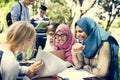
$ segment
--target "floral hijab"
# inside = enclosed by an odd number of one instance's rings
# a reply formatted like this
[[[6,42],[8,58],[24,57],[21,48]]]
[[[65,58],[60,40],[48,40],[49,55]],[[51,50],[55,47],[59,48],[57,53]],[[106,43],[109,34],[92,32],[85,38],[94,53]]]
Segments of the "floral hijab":
[[[96,23],[93,19],[86,17],[83,18],[79,20],[75,23],[75,26],[78,26],[76,25],[81,26],[79,27],[83,29],[83,30],[88,36],[84,42],[83,40],[83,44],[86,46],[85,49],[84,49],[82,54],[84,55],[82,56],[89,58],[89,59],[95,56],[97,51],[100,47],[104,41],[109,41],[110,45],[111,56],[111,60],[110,69],[109,68],[110,72],[109,77],[111,77],[115,80],[118,80],[118,56],[119,46],[117,42],[114,37],[113,37],[107,32],[103,29],[97,24]]]

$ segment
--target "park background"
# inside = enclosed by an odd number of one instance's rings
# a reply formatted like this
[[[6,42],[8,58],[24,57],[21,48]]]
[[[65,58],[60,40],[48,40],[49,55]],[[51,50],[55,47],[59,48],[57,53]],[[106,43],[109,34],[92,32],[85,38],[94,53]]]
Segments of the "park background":
[[[116,38],[119,44],[120,44],[120,0],[35,0],[35,3],[29,6],[30,17],[35,16],[37,14],[37,10],[42,4],[48,7],[48,9],[46,13],[46,15],[50,18],[50,22],[55,22],[68,24],[70,27],[74,35],[74,25],[75,21],[81,18],[86,16],[89,17],[93,18],[98,24]],[[7,32],[8,27],[6,23],[6,16],[9,11],[10,11],[11,7],[11,6],[15,1],[19,1],[17,0],[0,0],[0,43],[1,43],[5,41],[6,30]],[[119,77],[120,75],[120,49],[119,52],[119,56],[118,54],[119,60]],[[118,79],[120,80],[120,78]]]

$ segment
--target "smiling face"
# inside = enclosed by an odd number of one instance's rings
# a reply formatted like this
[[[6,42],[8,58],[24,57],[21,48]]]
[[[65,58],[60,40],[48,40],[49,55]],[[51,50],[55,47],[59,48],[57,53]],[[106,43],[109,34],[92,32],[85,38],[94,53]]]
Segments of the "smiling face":
[[[55,38],[55,42],[56,40],[57,44],[62,45],[66,42],[67,38],[67,34],[63,33],[62,31],[58,31],[54,36]]]
[[[54,30],[53,25],[49,25],[51,26],[47,26],[48,34],[51,36],[53,36],[55,32],[55,28]]]
[[[77,25],[75,29],[76,30],[76,34],[77,38],[81,41],[79,42],[83,42],[87,37],[87,34],[81,29],[83,28],[81,28]]]

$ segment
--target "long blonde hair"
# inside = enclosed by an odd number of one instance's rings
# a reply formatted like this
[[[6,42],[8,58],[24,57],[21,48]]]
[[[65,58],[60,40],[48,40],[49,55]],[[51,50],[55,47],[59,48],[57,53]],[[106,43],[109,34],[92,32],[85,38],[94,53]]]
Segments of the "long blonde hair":
[[[36,35],[35,34],[36,32],[33,25],[26,21],[18,21],[14,23],[9,27],[6,40],[6,43],[9,43],[12,51],[15,52],[14,49],[17,49],[18,50],[22,48],[23,44],[25,41],[29,41],[34,38],[34,42],[35,44]]]

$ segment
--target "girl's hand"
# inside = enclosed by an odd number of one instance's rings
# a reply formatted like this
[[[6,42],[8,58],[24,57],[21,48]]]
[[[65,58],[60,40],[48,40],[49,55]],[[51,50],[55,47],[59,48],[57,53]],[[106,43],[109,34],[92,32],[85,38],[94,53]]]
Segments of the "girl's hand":
[[[83,66],[82,65],[80,61],[78,56],[81,55],[82,52],[85,47],[85,46],[79,43],[77,43],[73,45],[72,48],[71,53],[72,51],[72,59],[74,66],[75,69],[79,69]]]
[[[37,71],[38,71],[43,67],[43,63],[40,59],[40,61],[37,61],[32,64],[29,68],[27,75],[30,79]]]
[[[73,55],[77,54],[78,53],[82,53],[82,52],[85,47],[86,46],[79,43],[77,43],[72,46],[72,50],[71,50]]]

